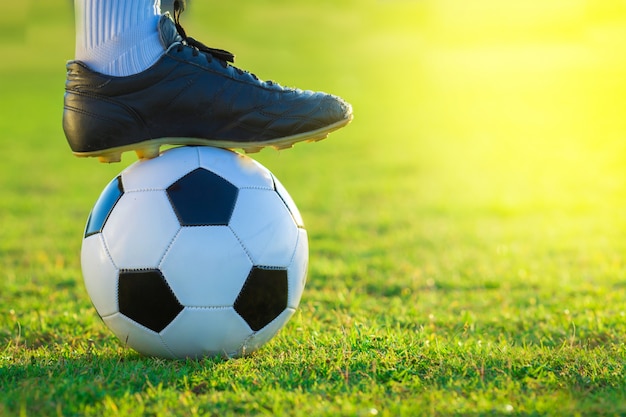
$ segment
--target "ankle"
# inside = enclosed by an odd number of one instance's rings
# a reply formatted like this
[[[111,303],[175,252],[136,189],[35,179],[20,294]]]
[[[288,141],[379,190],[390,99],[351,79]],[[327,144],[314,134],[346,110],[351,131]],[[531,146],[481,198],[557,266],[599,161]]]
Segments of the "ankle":
[[[85,0],[77,2],[76,19],[76,59],[84,62],[94,70],[108,75],[119,76],[126,76],[138,73],[143,71],[155,63],[164,52],[158,33],[159,9],[155,0],[137,0],[125,1],[103,0]]]
[[[155,29],[137,29],[121,33],[114,38],[100,44],[93,48],[85,49],[80,57],[77,53],[76,59],[83,61],[93,70],[104,74],[116,76],[127,76],[142,72],[154,64],[164,54],[164,48],[161,43],[155,24]]]

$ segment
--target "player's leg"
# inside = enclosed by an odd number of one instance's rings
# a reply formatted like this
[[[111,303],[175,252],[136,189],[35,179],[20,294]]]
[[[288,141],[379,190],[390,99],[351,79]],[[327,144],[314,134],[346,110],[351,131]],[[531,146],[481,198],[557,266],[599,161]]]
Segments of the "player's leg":
[[[271,81],[264,82],[252,74],[232,66],[233,56],[226,51],[210,48],[188,36],[178,21],[185,4],[180,0],[174,0],[174,19],[160,13],[160,0],[76,0],[77,36],[76,60],[68,63],[63,125],[70,146],[75,155],[99,157],[101,161],[114,162],[119,160],[122,152],[135,150],[140,158],[157,156],[161,145],[204,145],[228,148],[239,148],[253,153],[268,145],[281,150],[301,141],[315,141],[325,138],[330,132],[347,124],[352,118],[351,106],[338,97],[324,93],[285,88]]]
[[[143,71],[155,63],[166,50],[159,40],[158,25],[160,14],[160,0],[77,0],[75,4],[76,22],[76,46],[75,59],[84,62],[93,70],[103,74],[118,76],[126,76],[138,73]]]

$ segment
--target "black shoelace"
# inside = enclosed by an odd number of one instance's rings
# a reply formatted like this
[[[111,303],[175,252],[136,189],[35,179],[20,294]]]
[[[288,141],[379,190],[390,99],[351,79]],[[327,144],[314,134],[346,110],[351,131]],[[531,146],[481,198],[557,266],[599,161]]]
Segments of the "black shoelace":
[[[180,36],[184,39],[185,43],[198,51],[206,53],[224,62],[223,66],[226,66],[226,62],[234,63],[235,56],[231,53],[225,50],[209,47],[191,37],[188,36],[180,23],[180,16],[187,6],[185,0],[174,0],[174,20],[176,28]]]
[[[180,23],[180,16],[186,7],[186,0],[174,0],[173,8],[174,14],[174,22],[179,35],[182,37],[186,44],[194,49],[194,55],[196,55],[200,52],[207,54],[211,57],[217,58],[224,68],[228,66],[227,62],[234,63],[235,56],[231,52],[221,49],[209,47],[193,38],[188,36]],[[246,73],[256,80],[260,80],[255,74],[244,71],[234,66],[231,67],[241,75]],[[275,85],[274,81],[265,81],[269,85]]]

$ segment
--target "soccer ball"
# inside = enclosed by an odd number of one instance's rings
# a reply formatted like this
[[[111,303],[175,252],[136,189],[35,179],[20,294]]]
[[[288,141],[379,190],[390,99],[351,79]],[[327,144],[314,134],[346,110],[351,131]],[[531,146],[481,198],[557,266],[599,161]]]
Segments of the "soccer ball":
[[[99,315],[122,343],[146,355],[169,358],[197,358],[205,356],[237,357],[253,352],[270,340],[286,323],[298,307],[305,284],[308,260],[308,238],[298,209],[286,190],[269,170],[250,158],[227,150],[208,147],[180,147],[171,149],[154,159],[138,161],[126,169],[106,186],[89,215],[82,244],[81,263],[86,288]]]

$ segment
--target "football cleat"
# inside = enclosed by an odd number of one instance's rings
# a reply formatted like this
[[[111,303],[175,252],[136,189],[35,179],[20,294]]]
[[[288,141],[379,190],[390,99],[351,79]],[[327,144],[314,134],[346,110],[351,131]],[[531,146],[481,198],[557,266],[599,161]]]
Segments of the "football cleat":
[[[98,157],[101,162],[118,162],[125,151],[135,151],[140,159],[156,157],[162,145],[201,145],[255,152],[267,147],[286,149],[298,142],[310,142],[322,140],[331,132],[348,124],[352,118],[352,107],[339,97],[329,94],[284,87],[272,81],[262,81],[253,74],[233,66],[234,56],[227,51],[210,48],[186,35],[179,22],[180,8],[173,19],[167,13],[160,18],[158,29],[165,53],[153,66],[138,74],[122,77],[110,76],[96,72],[80,61],[68,61],[64,101],[63,128],[71,150],[78,157]]]

